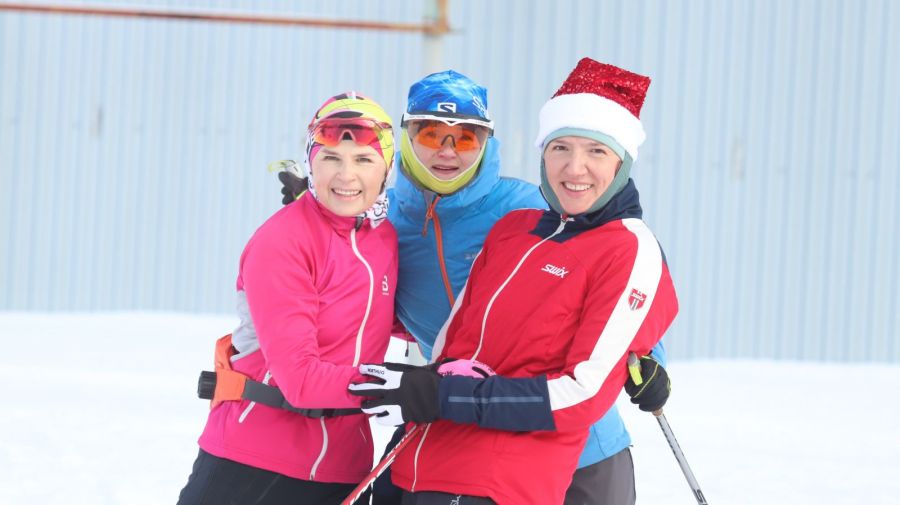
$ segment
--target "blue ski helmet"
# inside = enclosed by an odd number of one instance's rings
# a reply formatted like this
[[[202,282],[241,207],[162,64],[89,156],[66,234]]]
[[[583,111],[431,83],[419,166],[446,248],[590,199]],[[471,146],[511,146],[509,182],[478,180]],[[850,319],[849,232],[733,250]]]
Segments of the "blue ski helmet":
[[[449,122],[463,122],[477,124],[493,130],[493,124],[488,111],[487,90],[464,75],[452,70],[447,70],[442,72],[431,74],[412,85],[409,90],[407,110],[403,118],[404,123],[409,120],[422,118],[451,120]]]

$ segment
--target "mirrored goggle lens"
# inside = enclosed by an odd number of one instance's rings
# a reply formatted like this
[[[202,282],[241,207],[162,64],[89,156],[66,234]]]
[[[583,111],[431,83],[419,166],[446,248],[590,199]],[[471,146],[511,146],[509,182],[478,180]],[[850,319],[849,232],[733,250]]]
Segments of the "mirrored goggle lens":
[[[439,121],[420,120],[409,123],[408,130],[412,139],[423,146],[432,149],[441,149],[450,139],[450,145],[458,152],[472,151],[480,149],[487,138],[489,132],[487,128],[480,126],[468,124],[459,124],[451,126]]]
[[[390,134],[390,125],[386,123],[379,123],[373,120],[359,119],[327,119],[317,122],[312,132],[312,137],[315,142],[330,147],[336,146],[343,140],[348,137],[359,145],[368,145],[381,140],[385,134]]]

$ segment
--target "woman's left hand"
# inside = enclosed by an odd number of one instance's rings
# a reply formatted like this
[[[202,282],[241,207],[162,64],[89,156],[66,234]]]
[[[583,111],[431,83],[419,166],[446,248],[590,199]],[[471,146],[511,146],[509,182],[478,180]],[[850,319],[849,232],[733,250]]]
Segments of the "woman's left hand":
[[[650,355],[641,357],[638,363],[641,383],[636,385],[634,376],[629,375],[624,386],[625,390],[631,398],[632,403],[638,405],[640,410],[647,412],[654,412],[662,409],[668,399],[671,389],[671,383],[666,369]]]

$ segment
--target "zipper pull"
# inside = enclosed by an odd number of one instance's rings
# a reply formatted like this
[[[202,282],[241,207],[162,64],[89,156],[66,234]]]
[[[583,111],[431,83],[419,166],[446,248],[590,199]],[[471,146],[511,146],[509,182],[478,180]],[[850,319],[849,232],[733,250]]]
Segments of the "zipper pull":
[[[560,224],[556,231],[554,235],[559,233],[564,229],[565,225],[571,218],[564,214],[562,214]]]
[[[427,236],[428,223],[431,218],[432,220],[433,216],[432,210],[430,207],[426,210],[425,219],[423,225],[422,231],[421,233],[423,237]]]
[[[427,236],[428,225],[429,221],[434,218],[434,210],[437,204],[441,197],[439,195],[435,195],[434,199],[433,199],[431,204],[427,206],[427,208],[424,223],[423,222],[422,237]]]

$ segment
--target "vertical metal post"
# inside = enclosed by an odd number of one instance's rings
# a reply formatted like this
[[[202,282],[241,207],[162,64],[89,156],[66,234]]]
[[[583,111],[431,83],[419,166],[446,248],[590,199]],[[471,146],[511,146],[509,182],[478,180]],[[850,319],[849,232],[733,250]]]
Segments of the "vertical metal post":
[[[422,67],[425,75],[444,70],[443,45],[443,35],[449,31],[449,24],[447,18],[447,0],[425,0],[426,4],[424,24],[433,28],[423,32],[423,63]]]

